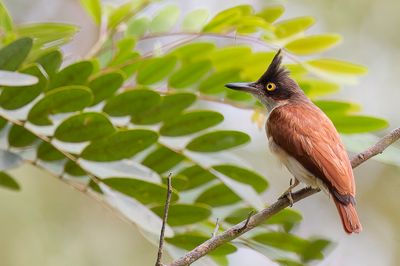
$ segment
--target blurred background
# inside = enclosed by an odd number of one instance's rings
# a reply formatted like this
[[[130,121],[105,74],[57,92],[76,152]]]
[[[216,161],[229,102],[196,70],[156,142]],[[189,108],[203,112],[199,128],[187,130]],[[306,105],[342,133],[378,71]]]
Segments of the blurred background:
[[[43,172],[31,166],[25,166],[13,171],[22,187],[22,192],[12,192],[0,189],[0,265],[10,266],[35,265],[51,266],[72,265],[154,265],[156,249],[141,236],[134,226],[125,222],[99,203],[76,191]],[[363,113],[382,117],[390,121],[390,129],[400,126],[400,110],[398,102],[400,95],[398,76],[400,69],[400,37],[398,33],[400,2],[396,0],[351,0],[243,1],[180,1],[160,1],[174,3],[186,10],[204,7],[216,12],[227,7],[243,3],[253,4],[255,8],[278,3],[284,5],[287,10],[283,18],[308,15],[313,16],[318,20],[311,32],[337,32],[345,38],[343,44],[325,55],[362,64],[368,67],[369,72],[357,86],[346,86],[334,97],[360,103],[363,107]],[[358,208],[364,229],[363,234],[349,236],[344,234],[335,208],[331,201],[321,193],[298,203],[293,207],[302,212],[304,219],[297,231],[302,236],[322,235],[332,239],[336,244],[325,260],[317,265],[400,265],[400,208],[398,193],[400,186],[400,172],[398,168],[371,160],[355,170],[358,193]],[[73,42],[65,47],[65,56],[71,60],[78,59],[77,55],[84,55],[90,48],[97,36],[96,28],[80,6],[78,0],[3,0],[16,23],[56,21],[79,25],[81,29]],[[265,197],[266,202],[271,202],[287,187],[290,176],[271,156],[268,151],[264,132],[250,122],[251,112],[215,105],[226,117],[226,124],[233,128],[239,128],[252,136],[252,143],[244,148],[237,149],[235,153],[243,158],[252,158],[250,166],[265,174],[272,185]],[[264,258],[249,251],[243,250],[230,256],[231,265],[267,265]],[[106,1],[119,3],[124,1]]]

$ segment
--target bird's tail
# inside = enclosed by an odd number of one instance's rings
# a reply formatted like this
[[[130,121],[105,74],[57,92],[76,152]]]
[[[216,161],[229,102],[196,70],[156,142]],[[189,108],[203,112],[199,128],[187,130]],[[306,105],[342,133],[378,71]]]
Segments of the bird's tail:
[[[355,208],[353,204],[351,203],[350,203],[346,205],[342,203],[336,199],[334,199],[335,204],[337,208],[343,224],[344,230],[349,234],[354,233],[358,233],[362,231],[362,226],[360,222]]]

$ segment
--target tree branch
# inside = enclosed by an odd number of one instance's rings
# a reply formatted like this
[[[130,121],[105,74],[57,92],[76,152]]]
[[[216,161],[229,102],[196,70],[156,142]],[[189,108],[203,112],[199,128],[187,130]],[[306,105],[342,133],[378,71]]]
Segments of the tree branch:
[[[238,224],[228,229],[224,232],[216,236],[214,236],[180,258],[172,262],[169,266],[184,266],[189,265],[220,246],[237,238],[243,234],[265,222],[265,221],[291,204],[287,198],[283,198],[276,201],[275,203]],[[382,138],[375,144],[365,151],[360,153],[351,159],[351,164],[353,168],[368,160],[372,157],[383,152],[386,148],[395,142],[400,139],[400,128],[397,128]],[[304,188],[292,194],[293,202],[297,202],[320,191],[319,189]]]
[[[162,226],[160,235],[158,253],[157,260],[155,266],[162,266],[161,259],[162,259],[163,249],[164,239],[165,229],[168,217],[168,215],[170,204],[172,192],[171,175],[172,174],[169,174],[167,180],[167,193],[165,205],[164,209],[164,213],[162,222]]]

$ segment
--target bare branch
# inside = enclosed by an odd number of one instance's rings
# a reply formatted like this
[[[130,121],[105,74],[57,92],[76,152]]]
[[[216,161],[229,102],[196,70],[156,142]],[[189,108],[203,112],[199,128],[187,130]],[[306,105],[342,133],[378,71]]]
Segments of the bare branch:
[[[168,188],[167,189],[167,193],[165,205],[161,231],[160,235],[158,253],[157,260],[155,266],[160,266],[164,265],[161,262],[163,251],[164,238],[166,223],[167,223],[168,215],[170,204],[172,192],[171,176],[171,172],[168,176],[167,183]]]
[[[357,167],[359,165],[372,157],[377,155],[381,153],[388,147],[399,139],[400,139],[400,128],[397,128],[392,131],[379,140],[378,142],[368,149],[352,158],[351,162],[353,168]]]
[[[245,220],[238,224],[228,229],[224,232],[211,238],[184,255],[180,258],[172,262],[169,266],[184,266],[189,265],[225,243],[229,242],[261,224],[274,215],[290,205],[289,201],[286,197],[276,201],[275,203],[252,216],[250,216]],[[381,139],[374,145],[368,149],[354,157],[351,161],[352,168],[355,168],[372,157],[383,152],[385,149],[396,141],[400,139],[400,128],[397,128]],[[292,194],[293,202],[297,202],[320,191],[319,189],[304,188]]]

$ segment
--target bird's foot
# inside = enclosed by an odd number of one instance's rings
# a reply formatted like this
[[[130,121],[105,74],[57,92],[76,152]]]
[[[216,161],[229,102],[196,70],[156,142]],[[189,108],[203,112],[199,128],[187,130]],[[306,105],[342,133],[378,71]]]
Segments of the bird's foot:
[[[281,199],[287,198],[289,201],[289,206],[292,207],[294,203],[292,195],[291,188],[289,191],[289,189],[283,193],[278,199],[280,200]]]
[[[293,184],[293,179],[290,179],[290,185],[288,189],[277,199],[280,199],[287,198],[289,201],[289,206],[292,207],[294,203],[292,195],[292,189],[298,185],[299,183],[299,182],[295,177],[294,181],[295,180]]]

